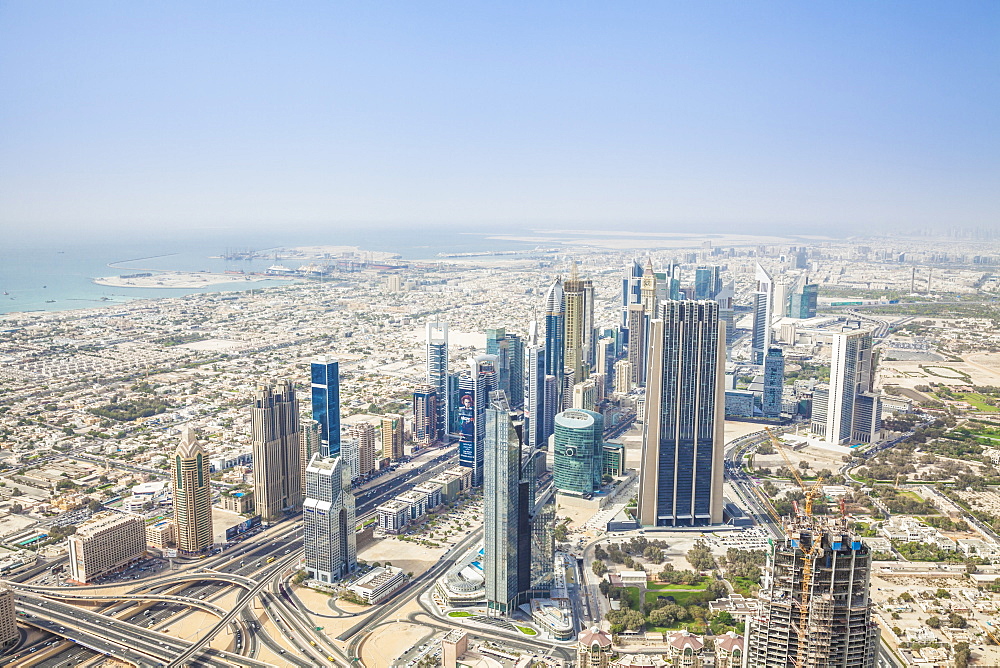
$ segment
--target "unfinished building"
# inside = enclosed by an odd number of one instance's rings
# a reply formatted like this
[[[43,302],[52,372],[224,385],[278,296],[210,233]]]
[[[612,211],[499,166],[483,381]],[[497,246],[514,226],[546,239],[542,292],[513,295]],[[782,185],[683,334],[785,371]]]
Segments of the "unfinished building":
[[[760,612],[748,619],[746,636],[748,640],[747,665],[759,668],[869,668],[874,666],[878,652],[879,630],[872,618],[872,606],[869,596],[871,554],[856,536],[851,536],[843,518],[799,516],[785,520],[786,537],[774,544],[767,563],[760,593]]]

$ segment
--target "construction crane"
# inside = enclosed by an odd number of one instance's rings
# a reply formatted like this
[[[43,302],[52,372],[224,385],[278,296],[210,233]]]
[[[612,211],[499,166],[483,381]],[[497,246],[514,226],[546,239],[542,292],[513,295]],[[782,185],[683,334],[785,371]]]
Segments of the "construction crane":
[[[820,544],[813,533],[813,539],[808,548],[800,542],[798,546],[802,552],[802,570],[801,593],[799,604],[799,623],[797,628],[798,644],[795,659],[795,668],[803,668],[808,641],[807,630],[810,624],[810,606],[812,598],[812,574],[814,560],[823,552]],[[804,514],[808,523],[812,524],[814,501],[821,493],[822,476],[811,487],[806,484],[786,453],[785,448],[771,430],[765,427],[773,447],[781,455],[792,475],[805,494]],[[810,665],[821,666],[820,657],[812,657],[816,660],[810,660]],[[791,526],[786,526],[786,534],[792,539]]]

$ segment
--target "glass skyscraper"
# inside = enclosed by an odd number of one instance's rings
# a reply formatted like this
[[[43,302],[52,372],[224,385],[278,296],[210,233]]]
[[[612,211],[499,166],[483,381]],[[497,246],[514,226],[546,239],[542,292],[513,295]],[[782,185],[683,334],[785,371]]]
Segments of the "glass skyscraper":
[[[784,359],[782,349],[778,346],[770,346],[764,360],[764,372],[762,406],[763,415],[767,418],[779,418],[781,413],[784,382]]]
[[[483,485],[484,442],[486,431],[485,416],[490,394],[498,389],[498,358],[494,355],[481,355],[469,360],[470,367],[468,373],[462,375],[459,381],[459,395],[458,399],[459,465],[472,469],[472,478],[473,486]]]
[[[548,291],[546,298],[545,325],[545,348],[546,374],[555,376],[557,380],[557,388],[561,388],[565,370],[564,350],[565,338],[565,299],[561,279],[557,278]]]
[[[722,516],[725,332],[720,326],[718,303],[711,301],[670,301],[660,304],[660,317],[651,321],[645,417],[639,488],[639,523],[644,526],[690,526],[722,523]]]
[[[341,446],[339,387],[339,362],[329,360],[324,357],[311,364],[311,394],[312,416],[320,425],[320,454],[325,457],[339,455]]]
[[[524,416],[525,422],[524,426],[525,440],[529,446],[535,448],[543,446],[547,437],[545,430],[545,410],[544,406],[545,394],[545,354],[544,347],[540,345],[528,345],[525,350],[524,359],[525,363]]]
[[[753,294],[753,323],[751,347],[753,364],[763,364],[763,359],[771,342],[772,300],[773,296],[773,282],[771,276],[757,262],[755,274],[757,284],[756,290]]]
[[[509,614],[530,597],[543,594],[551,589],[554,564],[554,543],[553,534],[555,515],[554,497],[549,492],[536,499],[535,459],[531,449],[522,447],[520,432],[511,417],[510,409],[503,392],[493,392],[486,412],[484,485],[484,528],[483,569],[487,607],[494,613]]]
[[[555,416],[555,427],[553,473],[554,485],[560,492],[584,496],[592,494],[600,489],[602,474],[603,416],[590,410],[571,409],[562,412]]]
[[[519,335],[507,332],[504,328],[487,329],[486,353],[490,355],[496,355],[499,361],[498,372],[499,389],[503,390],[506,394],[510,405],[513,410],[521,410],[524,406],[524,342]]]

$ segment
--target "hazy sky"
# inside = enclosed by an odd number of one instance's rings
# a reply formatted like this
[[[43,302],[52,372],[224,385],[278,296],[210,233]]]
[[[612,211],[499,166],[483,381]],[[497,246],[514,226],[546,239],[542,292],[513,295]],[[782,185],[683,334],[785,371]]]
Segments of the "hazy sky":
[[[1000,226],[1000,2],[896,2],[490,2],[59,2],[4,0],[0,3],[0,229],[156,228],[433,223],[479,229],[557,225],[684,229],[865,230],[888,226]]]

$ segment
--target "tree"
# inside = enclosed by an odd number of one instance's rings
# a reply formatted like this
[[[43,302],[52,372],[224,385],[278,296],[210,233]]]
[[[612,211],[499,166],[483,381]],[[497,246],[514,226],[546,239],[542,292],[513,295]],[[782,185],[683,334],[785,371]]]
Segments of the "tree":
[[[714,558],[711,553],[710,549],[702,543],[698,543],[687,553],[686,557],[693,568],[703,571],[714,569],[717,565]]]
[[[931,628],[937,629],[941,627],[941,622],[939,618],[935,616],[931,616],[926,620],[926,624]]]
[[[963,629],[967,627],[967,622],[966,618],[956,613],[951,613],[949,616],[949,626],[953,628]]]
[[[957,642],[954,647],[954,662],[955,668],[967,668],[971,655],[969,644],[966,642]]]
[[[592,569],[595,575],[600,577],[604,575],[608,570],[606,566],[603,561],[597,560],[592,561]]]

